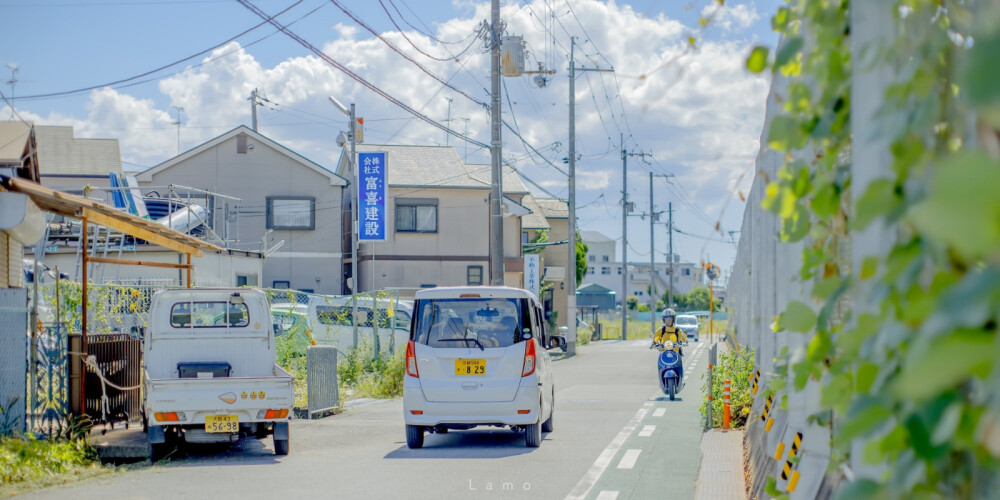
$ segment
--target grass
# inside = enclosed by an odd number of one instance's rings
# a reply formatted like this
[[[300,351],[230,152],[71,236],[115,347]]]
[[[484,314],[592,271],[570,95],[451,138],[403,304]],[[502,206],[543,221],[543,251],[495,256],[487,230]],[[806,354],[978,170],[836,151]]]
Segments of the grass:
[[[111,473],[116,469],[112,467],[101,466],[98,462],[96,452],[84,439],[68,440],[64,439],[40,440],[30,437],[25,438],[17,437],[0,437],[0,496],[11,496],[48,486],[64,484]]]
[[[723,351],[719,354],[719,361],[713,374],[712,401],[712,427],[721,427],[723,418],[723,381],[729,379],[731,383],[731,402],[730,406],[731,414],[731,427],[739,429],[745,426],[750,413],[753,400],[750,390],[750,378],[754,365],[754,350],[745,347],[738,350],[731,349]],[[701,393],[708,393],[708,371],[702,374],[703,385]],[[703,421],[706,415],[708,400],[704,400],[701,405],[700,410]]]

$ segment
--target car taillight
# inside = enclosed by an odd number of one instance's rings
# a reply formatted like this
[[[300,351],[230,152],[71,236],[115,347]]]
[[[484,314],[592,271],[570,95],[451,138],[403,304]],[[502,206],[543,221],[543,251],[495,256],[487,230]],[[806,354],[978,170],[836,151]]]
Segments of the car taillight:
[[[534,339],[529,339],[525,341],[526,347],[522,373],[522,377],[531,375],[535,371],[536,353],[535,343]]]
[[[411,339],[407,344],[405,359],[406,368],[407,374],[418,379],[419,375],[415,353],[415,342]]]

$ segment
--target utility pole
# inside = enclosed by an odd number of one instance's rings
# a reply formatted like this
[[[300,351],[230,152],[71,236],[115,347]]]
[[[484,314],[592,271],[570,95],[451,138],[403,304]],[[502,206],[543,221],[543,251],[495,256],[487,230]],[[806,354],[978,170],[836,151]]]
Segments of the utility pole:
[[[669,256],[668,254],[669,264],[668,308],[673,308],[674,272],[674,263],[675,259],[673,254],[672,235],[673,237],[672,216],[673,212],[672,207],[672,202],[668,204],[668,224]]]
[[[447,120],[446,118],[447,127],[450,128],[451,117],[451,105],[454,99],[445,97],[448,103]],[[450,134],[446,131],[446,147],[449,143]]]
[[[627,158],[630,156],[637,156],[643,158],[646,156],[652,156],[647,153],[629,153],[624,147],[624,137],[622,133],[620,139],[623,167],[622,206],[623,206],[622,217],[622,272],[622,288],[623,292],[622,305],[621,330],[621,340],[627,339],[626,331],[627,325],[628,271],[627,260],[628,243],[627,234],[627,218],[632,209],[632,204],[628,201],[627,184]],[[650,211],[652,214],[652,205]]]
[[[459,120],[463,120],[465,122],[464,135],[468,138],[468,127],[470,119],[468,118],[459,118]],[[468,150],[468,141],[464,141],[464,149],[463,162],[467,162]]]
[[[257,95],[257,90],[255,87],[251,92],[250,96],[248,100],[251,102],[252,112],[252,129],[256,132],[258,129],[257,108],[258,104]]]
[[[576,159],[575,142],[575,74],[577,70],[586,71],[613,72],[615,69],[589,68],[577,68],[575,64],[575,37],[571,37],[571,50],[569,64],[569,145],[568,184],[568,220],[569,224],[568,247],[569,258],[567,264],[566,282],[567,286],[567,325],[569,329],[567,341],[567,353],[575,354],[577,331],[576,316],[577,312],[576,301],[576,266],[577,262],[576,251],[577,242],[576,233],[575,194],[575,163]],[[623,300],[623,314],[625,305]]]
[[[654,226],[659,218],[659,213],[655,211],[654,199],[653,180],[654,175],[651,171],[649,174],[649,189],[650,241],[650,305],[649,305],[651,317],[651,335],[655,337],[656,323],[656,314],[657,310],[656,306],[657,298],[655,276],[656,276],[655,261]]]
[[[180,137],[181,123],[181,114],[184,110],[184,108],[175,106],[174,108],[177,112],[177,120],[171,123],[177,126],[177,153],[179,156],[181,149],[181,141]]]
[[[499,14],[500,9],[499,0],[491,0],[490,50],[491,54],[491,127],[492,131],[491,148],[491,164],[490,226],[490,283],[494,286],[504,285],[503,225],[502,210],[502,164],[500,87],[501,87],[500,59],[501,41],[503,29]]]

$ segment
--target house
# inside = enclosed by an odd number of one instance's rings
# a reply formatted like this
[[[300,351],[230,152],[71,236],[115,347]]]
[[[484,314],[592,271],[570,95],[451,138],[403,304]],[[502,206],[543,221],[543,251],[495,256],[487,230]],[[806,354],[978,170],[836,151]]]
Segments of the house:
[[[122,173],[122,164],[118,139],[79,138],[74,136],[74,129],[70,126],[36,126],[39,162],[45,167],[41,169],[41,184],[46,187],[61,191],[80,194],[86,186],[105,188],[109,187],[109,173]],[[108,196],[105,191],[94,195],[100,199]]]
[[[246,126],[240,126],[136,175],[140,186],[181,185],[208,192],[228,194],[233,197],[214,202],[209,197],[207,224],[230,251],[253,250],[266,255],[260,275],[243,275],[236,284],[293,289],[325,294],[339,294],[342,290],[342,221],[344,190],[348,182],[344,178]]]
[[[359,243],[358,287],[360,291],[394,288],[413,289],[440,286],[489,284],[489,225],[490,165],[465,165],[453,147],[361,144],[355,146],[358,153],[386,152],[387,198],[385,205],[387,216],[384,241]],[[528,193],[517,174],[505,166],[503,181],[504,283],[510,286],[523,287],[523,258],[521,250],[521,216],[530,213],[519,201]],[[349,149],[341,153],[337,172],[344,177],[351,177],[348,163]],[[348,257],[345,261],[345,276],[350,274],[350,261]],[[349,238],[345,238],[347,245],[343,248],[349,257]]]
[[[583,231],[580,236],[588,246],[587,262],[588,266],[584,279],[585,284],[594,283],[615,292],[618,297],[622,297],[622,262],[617,260],[616,251],[617,242],[598,232],[592,231]],[[628,290],[625,296],[636,296],[641,304],[648,304],[650,285],[654,283],[657,294],[662,295],[667,288],[670,277],[670,263],[656,263],[651,274],[650,263],[646,262],[629,262],[626,281]],[[674,254],[674,273],[673,288],[675,294],[684,294],[697,287],[704,286],[704,271],[699,264],[680,261],[679,256]]]
[[[15,429],[20,429],[25,415],[26,371],[28,367],[26,358],[28,322],[28,291],[24,286],[24,272],[22,266],[24,243],[32,243],[42,236],[44,220],[41,210],[24,194],[9,191],[0,186],[0,352],[3,356],[3,361],[0,365],[0,399],[8,425],[13,424]],[[35,131],[31,124],[22,122],[0,122],[0,176],[38,182],[39,178],[37,147]]]
[[[569,257],[568,239],[569,235],[568,204],[564,200],[549,198],[538,198],[528,195],[523,199],[525,206],[533,213],[522,217],[522,243],[531,245],[544,233],[546,246],[540,247],[543,273],[542,272],[543,292],[539,298],[547,315],[554,315],[554,319],[549,320],[557,326],[570,324],[567,318],[567,264]]]

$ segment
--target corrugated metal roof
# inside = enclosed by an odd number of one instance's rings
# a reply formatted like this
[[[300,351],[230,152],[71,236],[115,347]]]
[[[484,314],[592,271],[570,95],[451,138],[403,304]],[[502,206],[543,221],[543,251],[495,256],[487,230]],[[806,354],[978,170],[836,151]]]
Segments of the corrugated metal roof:
[[[0,163],[9,164],[20,164],[30,135],[31,124],[22,122],[0,122]]]
[[[533,196],[529,194],[522,198],[522,204],[533,212],[522,217],[522,229],[529,230],[533,230],[550,229],[551,227],[545,217],[541,208]]]
[[[563,200],[552,198],[539,198],[535,200],[542,210],[543,215],[548,219],[568,219],[568,203]]]
[[[41,175],[59,174],[105,175],[112,172],[122,173],[119,144],[117,139],[105,139],[75,138],[72,126],[35,126]]]

